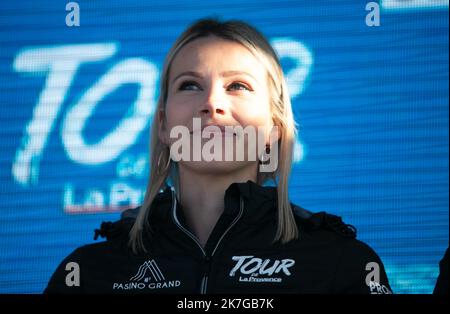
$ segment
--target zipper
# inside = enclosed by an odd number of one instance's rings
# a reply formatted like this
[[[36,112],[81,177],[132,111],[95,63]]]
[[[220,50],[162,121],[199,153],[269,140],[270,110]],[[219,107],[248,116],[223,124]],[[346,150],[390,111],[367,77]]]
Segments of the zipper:
[[[220,244],[222,240],[229,231],[238,221],[242,216],[244,209],[244,202],[242,197],[240,195],[240,208],[239,212],[237,216],[230,225],[221,236],[216,245],[210,256],[208,256],[203,248],[197,239],[194,234],[193,234],[188,230],[182,226],[178,219],[176,214],[177,202],[174,189],[171,186],[172,202],[173,206],[172,207],[172,217],[176,225],[187,235],[195,242],[200,249],[202,253],[204,258],[205,266],[203,273],[200,290],[200,294],[206,294],[211,260],[213,256]]]
[[[202,282],[201,280],[200,294],[206,294],[207,287],[209,274],[210,270],[210,262],[211,258],[209,256],[205,256],[205,261],[203,273]]]

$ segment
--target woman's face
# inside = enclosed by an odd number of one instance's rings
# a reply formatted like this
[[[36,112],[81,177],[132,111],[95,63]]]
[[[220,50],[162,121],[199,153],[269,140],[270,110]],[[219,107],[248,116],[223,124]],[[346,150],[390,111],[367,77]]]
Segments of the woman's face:
[[[238,161],[235,152],[232,161],[225,161],[225,140],[231,138],[235,146],[239,135],[221,132],[214,133],[208,138],[201,138],[201,134],[197,128],[199,121],[202,128],[208,125],[252,127],[257,131],[257,127],[264,127],[263,147],[269,140],[268,133],[273,125],[269,101],[269,95],[266,69],[248,49],[238,43],[226,40],[213,36],[208,36],[193,41],[182,48],[173,60],[169,74],[167,100],[164,114],[161,110],[159,114],[161,128],[159,134],[161,140],[170,146],[180,138],[170,138],[170,130],[179,126],[187,128],[190,133],[190,161],[180,161],[181,165],[200,171],[204,171],[210,173],[229,172],[252,165],[256,167],[258,163],[257,157],[250,161],[249,154],[259,154],[261,147],[251,153],[247,153],[247,149],[250,141],[245,137],[245,156],[244,161]],[[200,138],[202,149],[206,142],[221,141],[222,145],[222,161],[205,161],[202,154],[201,161],[193,161],[193,152],[200,147],[193,146],[194,136]],[[234,146],[235,151],[240,149]]]

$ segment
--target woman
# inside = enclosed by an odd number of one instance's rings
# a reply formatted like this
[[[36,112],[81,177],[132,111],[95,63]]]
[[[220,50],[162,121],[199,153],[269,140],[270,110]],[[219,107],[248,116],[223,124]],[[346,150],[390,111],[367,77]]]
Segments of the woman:
[[[275,52],[263,35],[248,24],[238,21],[222,22],[206,18],[193,24],[177,40],[168,55],[162,72],[160,97],[151,132],[151,172],[143,206],[123,212],[121,221],[103,224],[96,234],[106,237],[108,241],[79,247],[63,261],[52,277],[45,292],[52,293],[390,293],[390,287],[381,260],[371,248],[357,240],[354,228],[343,223],[339,217],[323,213],[313,214],[289,202],[288,181],[292,159],[292,151],[296,130],[284,75]],[[243,128],[257,131],[257,136],[242,132]],[[212,147],[216,158],[207,157]],[[201,159],[190,156],[201,151]],[[271,178],[276,186],[265,185]],[[236,158],[239,152],[244,159]]]

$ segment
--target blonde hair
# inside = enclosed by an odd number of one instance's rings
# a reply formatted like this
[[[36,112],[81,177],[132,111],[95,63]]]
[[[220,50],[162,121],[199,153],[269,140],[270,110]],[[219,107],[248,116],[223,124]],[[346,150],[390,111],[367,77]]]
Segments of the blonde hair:
[[[168,53],[163,68],[160,85],[160,94],[154,116],[151,131],[150,155],[151,159],[149,179],[143,203],[130,233],[129,243],[135,253],[141,250],[146,252],[143,239],[144,231],[150,231],[149,216],[151,205],[156,196],[169,178],[175,186],[175,190],[179,193],[178,165],[170,159],[170,151],[168,146],[163,144],[158,137],[159,126],[158,112],[165,109],[167,97],[170,68],[175,57],[182,47],[196,39],[213,35],[217,37],[239,43],[248,49],[266,68],[268,75],[268,83],[273,124],[278,127],[280,138],[277,143],[278,147],[278,166],[275,172],[269,173],[258,172],[257,183],[261,185],[269,179],[273,179],[277,186],[278,206],[278,221],[277,230],[274,241],[285,243],[298,237],[298,229],[296,225],[288,194],[288,184],[292,161],[293,147],[297,130],[293,115],[286,82],[278,57],[266,38],[257,30],[245,22],[234,20],[223,22],[213,19],[202,19],[191,25],[176,41]]]

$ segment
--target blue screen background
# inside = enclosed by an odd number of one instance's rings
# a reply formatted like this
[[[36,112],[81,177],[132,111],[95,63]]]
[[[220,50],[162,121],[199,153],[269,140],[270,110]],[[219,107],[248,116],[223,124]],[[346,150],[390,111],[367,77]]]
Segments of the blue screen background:
[[[0,293],[41,293],[60,261],[79,245],[93,242],[93,231],[102,221],[117,220],[122,209],[139,205],[142,201],[147,179],[149,127],[158,94],[159,75],[165,55],[178,35],[195,20],[207,16],[242,19],[254,25],[268,37],[279,54],[289,85],[294,112],[299,128],[290,187],[291,201],[315,212],[326,211],[343,217],[344,221],[358,227],[358,238],[369,244],[383,260],[394,293],[432,293],[438,274],[438,264],[448,244],[448,1],[384,1],[380,3],[380,26],[367,26],[366,1],[254,1],[177,1],[173,0],[131,1],[77,1],[80,9],[80,26],[66,26],[66,1],[3,1],[0,5],[0,181]]]

